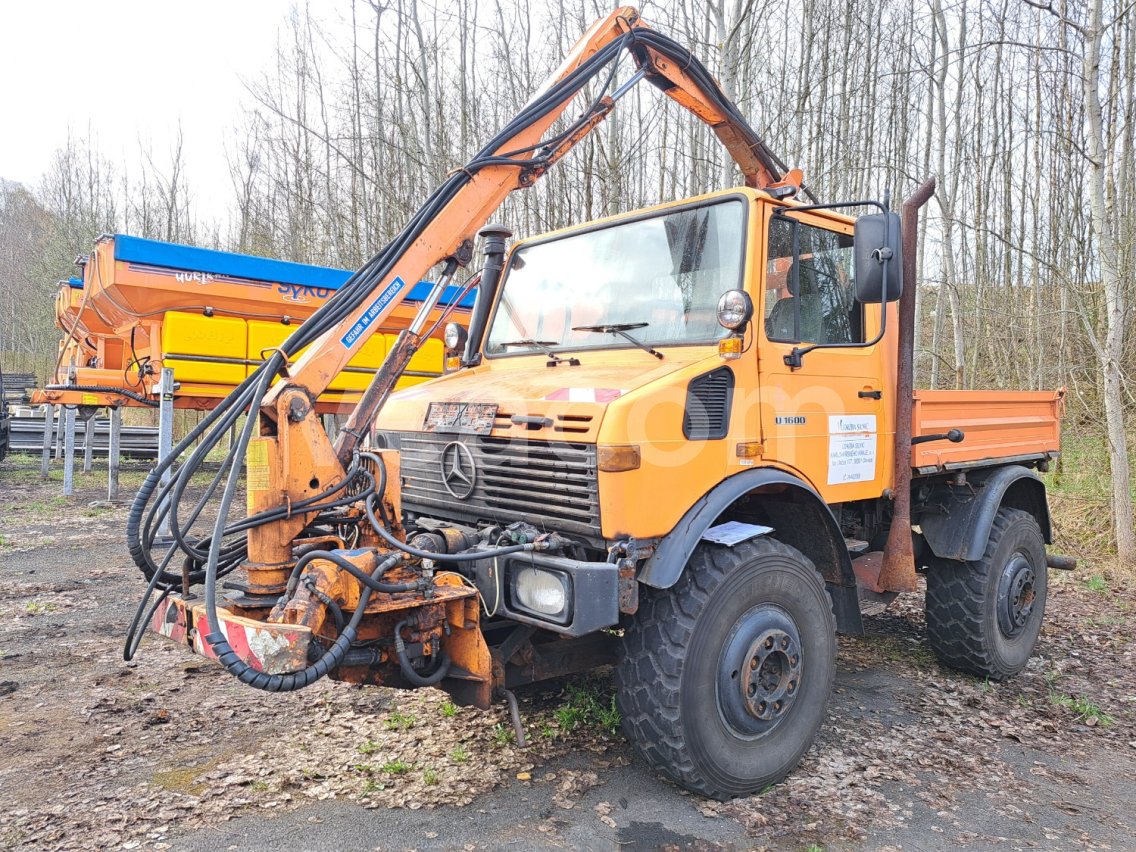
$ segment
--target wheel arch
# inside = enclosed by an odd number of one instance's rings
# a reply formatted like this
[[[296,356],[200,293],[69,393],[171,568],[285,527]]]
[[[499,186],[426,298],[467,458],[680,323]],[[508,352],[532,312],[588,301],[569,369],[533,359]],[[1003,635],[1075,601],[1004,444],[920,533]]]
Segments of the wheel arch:
[[[719,483],[689,509],[672,531],[662,539],[638,575],[639,582],[665,590],[676,583],[706,530],[717,523],[733,520],[764,524],[775,528],[772,537],[797,549],[812,561],[824,579],[831,598],[838,630],[843,633],[863,633],[855,576],[836,518],[817,492],[806,481],[777,468],[758,468],[733,475]]]
[[[961,561],[973,561],[983,557],[997,511],[1003,506],[1025,510],[1037,520],[1046,544],[1052,544],[1052,528],[1044,483],[1034,471],[1020,465],[1005,465],[968,475],[966,486],[955,486],[945,482],[935,486],[925,502],[928,506],[916,521],[930,550],[936,557]]]

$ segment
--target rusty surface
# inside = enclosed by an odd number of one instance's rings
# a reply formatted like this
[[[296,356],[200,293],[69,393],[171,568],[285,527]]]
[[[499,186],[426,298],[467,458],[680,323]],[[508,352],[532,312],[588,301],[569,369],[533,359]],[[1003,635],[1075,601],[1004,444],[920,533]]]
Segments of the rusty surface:
[[[878,583],[883,590],[901,592],[915,591],[916,585],[915,562],[912,540],[910,509],[912,413],[913,403],[913,361],[918,233],[918,210],[929,200],[935,189],[936,182],[933,176],[921,186],[902,205],[903,275],[903,288],[899,304],[898,346],[895,395],[896,401],[894,445],[895,471],[892,485],[895,496],[892,520]]]
[[[299,389],[291,388],[277,398],[274,423],[262,417],[262,434],[250,441],[246,459],[247,506],[249,515],[281,506],[289,506],[324,491],[330,484],[344,479],[345,471],[336,458],[326,433],[306,394]],[[255,588],[259,594],[281,594],[292,564],[292,541],[315,515],[299,512],[279,521],[260,525],[249,530],[247,571],[251,591]]]
[[[636,561],[632,559],[621,559],[619,563],[619,611],[626,614],[634,614],[639,609],[639,584],[636,577]]]
[[[534,643],[529,660],[522,665],[512,663],[505,666],[505,687],[510,688],[547,679],[589,671],[599,666],[615,664],[617,636],[600,631],[582,637],[567,639],[557,638],[547,642]]]
[[[884,554],[880,551],[873,551],[859,555],[851,561],[858,585],[862,588],[875,593],[881,593],[885,591],[879,584],[879,578],[883,565]]]

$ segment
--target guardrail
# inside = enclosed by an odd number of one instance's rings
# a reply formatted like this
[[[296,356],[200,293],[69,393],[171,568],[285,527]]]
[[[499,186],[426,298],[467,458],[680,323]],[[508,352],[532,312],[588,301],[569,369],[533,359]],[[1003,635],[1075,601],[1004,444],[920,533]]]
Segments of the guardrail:
[[[41,453],[44,445],[45,417],[12,417],[10,423],[11,429],[10,448],[11,453]],[[123,456],[136,459],[156,459],[158,455],[158,428],[147,426],[121,426],[120,452]],[[108,456],[110,439],[110,421],[106,418],[93,418],[92,453],[97,456]],[[75,451],[85,453],[87,431],[80,422],[75,435]]]

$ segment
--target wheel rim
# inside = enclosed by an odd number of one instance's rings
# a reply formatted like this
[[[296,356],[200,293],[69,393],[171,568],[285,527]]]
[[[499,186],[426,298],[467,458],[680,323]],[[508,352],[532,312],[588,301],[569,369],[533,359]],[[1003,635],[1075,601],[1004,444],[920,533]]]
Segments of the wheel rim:
[[[1024,631],[1032,613],[1036,596],[1035,589],[1035,576],[1033,568],[1026,556],[1020,551],[1012,556],[1003,569],[999,580],[997,614],[1000,631],[1008,638],[1015,638]]]
[[[765,604],[750,609],[738,619],[724,644],[717,668],[717,703],[722,720],[738,737],[755,738],[769,734],[789,713],[801,688],[804,657],[799,632],[793,618],[777,605]]]

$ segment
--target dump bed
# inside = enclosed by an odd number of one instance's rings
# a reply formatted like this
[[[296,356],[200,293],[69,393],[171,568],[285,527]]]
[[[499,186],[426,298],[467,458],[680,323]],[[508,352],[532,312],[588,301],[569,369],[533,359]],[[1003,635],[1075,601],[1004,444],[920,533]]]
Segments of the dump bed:
[[[966,437],[958,444],[942,439],[912,446],[912,464],[917,473],[923,474],[988,465],[993,462],[1004,463],[1044,460],[1055,457],[1059,450],[1060,420],[1063,409],[1064,390],[1039,392],[999,391],[916,390],[914,394],[913,437],[944,434],[953,429],[960,429]]]

